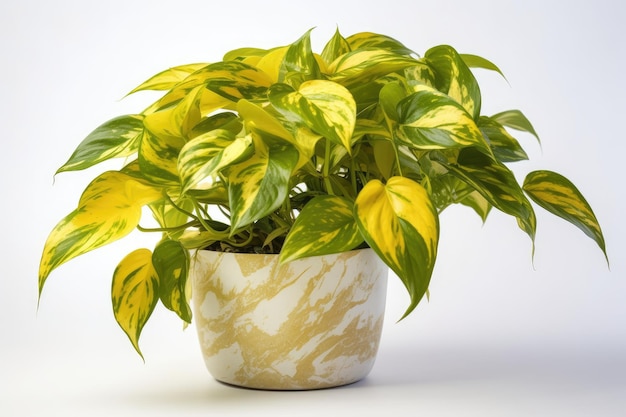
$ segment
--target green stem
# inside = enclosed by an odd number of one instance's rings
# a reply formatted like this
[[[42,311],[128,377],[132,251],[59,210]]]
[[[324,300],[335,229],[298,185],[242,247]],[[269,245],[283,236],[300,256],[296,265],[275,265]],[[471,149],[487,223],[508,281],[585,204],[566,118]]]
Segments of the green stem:
[[[351,182],[353,190],[353,194],[355,197],[358,193],[357,184],[357,177],[356,179],[357,174],[356,167],[356,163],[354,159],[351,159],[351,168],[350,172]]]
[[[149,228],[145,228],[140,225],[136,226],[139,231],[144,232],[164,232],[166,233],[184,230],[190,227],[196,226],[199,224],[197,220],[194,220],[187,223],[178,226],[172,227]]]
[[[329,139],[326,139],[325,152],[323,171],[323,178],[327,193],[334,196],[334,193],[330,179],[330,165],[331,143]]]
[[[193,216],[197,219],[204,229],[208,231],[213,230],[208,223],[206,223],[205,219],[200,216],[200,217]],[[203,211],[198,202],[194,199],[192,199],[192,202],[196,211]]]
[[[396,159],[396,168],[397,166],[398,174],[399,176],[403,176],[402,169],[400,161],[400,156],[398,147],[396,142],[395,140],[391,143],[393,143],[393,148],[395,153]]]
[[[254,239],[255,235],[252,231],[248,231],[248,236],[246,240],[242,242],[229,241],[228,243],[233,246],[236,247],[245,247],[249,245],[252,241]]]

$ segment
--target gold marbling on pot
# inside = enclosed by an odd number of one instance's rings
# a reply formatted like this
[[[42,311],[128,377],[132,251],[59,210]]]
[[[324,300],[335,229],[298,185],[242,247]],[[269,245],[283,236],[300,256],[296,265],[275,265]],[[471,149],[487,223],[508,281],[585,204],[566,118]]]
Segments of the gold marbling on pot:
[[[312,389],[343,385],[362,379],[371,370],[378,347],[383,322],[386,292],[387,268],[370,248],[337,254],[302,259],[279,265],[277,255],[258,255],[200,251],[194,257],[192,274],[193,282],[194,316],[207,368],[216,379],[228,383],[252,388],[271,389]]]

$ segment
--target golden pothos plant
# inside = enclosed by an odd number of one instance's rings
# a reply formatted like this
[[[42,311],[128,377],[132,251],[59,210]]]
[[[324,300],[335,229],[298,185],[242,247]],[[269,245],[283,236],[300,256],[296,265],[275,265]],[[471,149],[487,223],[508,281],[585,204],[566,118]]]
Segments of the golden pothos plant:
[[[570,181],[553,171],[531,171],[521,185],[506,164],[527,159],[527,155],[510,130],[528,132],[538,138],[530,122],[518,109],[487,116],[481,113],[481,90],[470,68],[477,67],[502,73],[495,64],[479,56],[462,54],[447,45],[433,47],[420,56],[390,36],[366,32],[344,37],[337,31],[319,54],[312,51],[309,31],[294,43],[271,49],[242,48],[228,52],[220,62],[183,65],[162,71],[131,91],[162,90],[161,97],[141,112],[117,117],[102,124],[84,139],[58,172],[82,170],[114,157],[124,160],[122,169],[101,173],[87,186],[76,208],[55,226],[45,244],[39,271],[39,295],[50,273],[66,261],[128,235],[133,229],[161,235],[154,249],[137,249],[123,258],[113,272],[112,297],[115,317],[139,354],[139,334],[159,301],[186,322],[191,322],[188,275],[192,249],[278,253],[282,262],[370,246],[402,281],[410,296],[409,315],[426,293],[436,259],[439,236],[439,214],[449,205],[459,203],[471,208],[485,221],[492,207],[516,218],[520,228],[534,241],[536,222],[532,201],[577,226],[606,252],[602,231],[588,203]],[[140,223],[144,206],[150,210],[156,222],[149,226]]]

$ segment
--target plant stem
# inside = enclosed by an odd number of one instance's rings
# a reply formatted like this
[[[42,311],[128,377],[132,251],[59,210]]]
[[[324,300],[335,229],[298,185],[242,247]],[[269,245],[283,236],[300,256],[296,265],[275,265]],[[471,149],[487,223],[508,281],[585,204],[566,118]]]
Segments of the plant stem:
[[[334,195],[333,189],[330,180],[330,164],[331,148],[331,144],[330,140],[326,137],[325,152],[323,171],[323,178],[327,193],[331,195]]]
[[[392,139],[392,142],[395,155],[396,159],[396,166],[398,171],[398,175],[401,176],[403,176],[401,163],[400,160],[400,156],[398,146],[395,140]]]
[[[180,230],[184,230],[190,227],[196,226],[199,224],[197,220],[193,220],[189,222],[181,225],[173,227],[148,228],[145,228],[139,225],[136,226],[139,231],[144,232],[165,232],[165,233],[178,231]]]

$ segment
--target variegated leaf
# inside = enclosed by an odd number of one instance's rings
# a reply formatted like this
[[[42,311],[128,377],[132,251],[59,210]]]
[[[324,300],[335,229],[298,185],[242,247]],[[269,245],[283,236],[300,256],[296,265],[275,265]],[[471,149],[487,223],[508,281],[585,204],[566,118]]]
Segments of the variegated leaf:
[[[288,131],[278,118],[278,114],[270,114],[271,108],[264,108],[256,104],[242,98],[237,104],[237,111],[248,129],[267,133],[278,138],[281,138],[289,142],[293,143],[294,141],[293,135]]]
[[[352,50],[363,49],[375,49],[392,51],[397,54],[406,55],[411,55],[415,53],[397,40],[385,35],[369,32],[361,32],[349,36],[346,40],[349,46]]]
[[[57,172],[73,171],[85,169],[109,159],[119,157],[126,157],[136,152],[144,129],[143,122],[143,116],[139,115],[126,115],[115,118],[104,123],[89,134],[79,145],[69,159]]]
[[[365,135],[378,136],[383,137],[387,139],[391,139],[392,135],[386,127],[380,123],[373,120],[362,118],[358,118],[355,125],[355,129],[353,133],[353,138],[360,138]]]
[[[475,213],[480,217],[483,222],[486,222],[489,213],[490,213],[492,206],[478,191],[473,191],[460,201],[460,203],[474,210]]]
[[[139,164],[144,175],[157,183],[169,185],[176,185],[179,181],[177,162],[178,156],[182,148],[188,140],[190,132],[201,120],[200,103],[203,89],[201,86],[196,88],[177,104],[166,109],[146,115],[144,123],[146,129],[141,142],[138,155]]]
[[[279,81],[281,66],[288,49],[288,46],[275,48],[270,50],[254,64],[254,67],[269,77],[271,83],[278,83]]]
[[[437,212],[424,187],[410,179],[402,177],[391,177],[385,185],[377,180],[369,181],[357,196],[354,211],[359,228],[366,241],[403,282],[411,296],[411,303],[404,316],[408,315],[417,305],[427,291],[436,258],[439,234],[439,224]]]
[[[146,248],[133,251],[122,260],[114,271],[111,292],[114,316],[119,325],[127,335],[139,355],[143,358],[138,342],[143,328],[153,311],[159,299],[159,280],[152,263],[152,253]]]
[[[292,122],[302,124],[335,143],[344,147],[347,151],[351,153],[351,141],[356,121],[356,104],[351,94],[347,89],[336,83],[323,80],[315,80],[302,83],[297,91],[285,84],[276,84],[269,90],[269,99],[273,106]]]
[[[51,271],[66,262],[80,255],[124,237],[136,227],[141,217],[142,206],[155,202],[163,197],[160,189],[141,182],[129,175],[120,172],[110,171],[102,174],[89,184],[81,197],[78,208],[61,220],[52,230],[45,244],[39,268],[39,289],[40,293],[47,278]]]
[[[182,81],[191,74],[200,69],[208,65],[207,63],[198,63],[194,64],[190,64],[172,67],[153,76],[132,90],[128,95],[132,94],[139,91],[150,90],[168,90],[172,88]]]
[[[203,189],[191,189],[187,191],[186,195],[191,197],[196,201],[202,204],[208,204],[226,206],[228,205],[228,192],[224,183],[218,177],[216,181],[210,184],[203,185]]]
[[[299,84],[307,80],[316,79],[320,79],[320,69],[311,48],[310,35],[311,30],[309,30],[299,39],[288,47],[280,67],[278,82],[285,83],[297,88]]]
[[[312,132],[308,128],[296,125],[286,121],[283,116],[271,107],[262,108],[262,107],[246,100],[242,99],[237,104],[237,109],[240,116],[243,120],[247,129],[254,132],[260,136],[265,137],[269,136],[283,140],[290,143],[298,150],[299,156],[299,160],[296,169],[300,168],[309,162],[315,153],[315,146],[321,136]]]
[[[351,51],[350,46],[347,41],[340,33],[338,29],[337,29],[332,37],[325,46],[321,54],[323,60],[326,62],[327,66],[339,57]]]
[[[223,129],[236,134],[240,132],[243,126],[241,120],[236,113],[228,112],[221,112],[219,113],[213,114],[204,118],[197,124],[193,127],[189,135],[190,138],[194,138],[201,135],[216,129]]]
[[[348,53],[341,56],[328,66],[329,76],[329,80],[334,81],[351,89],[368,83],[388,74],[413,66],[426,65],[409,56],[402,55],[383,49],[359,49]]]
[[[179,184],[179,177],[177,167],[177,159],[180,152],[186,141],[181,138],[174,138],[162,139],[146,131],[142,138],[138,155],[138,162],[142,173],[145,177],[158,184],[175,186]]]
[[[249,157],[253,151],[251,134],[237,138],[229,131],[219,129],[211,131],[192,140],[183,147],[178,157],[178,171],[181,178],[183,193],[192,188],[201,188],[201,182],[216,176],[220,170],[237,162]]]
[[[531,123],[526,117],[520,110],[508,110],[491,116],[490,118],[504,126],[517,130],[530,133],[536,138],[540,144],[540,139],[537,133]]]
[[[572,182],[560,174],[550,171],[543,170],[529,173],[525,179],[523,188],[533,201],[551,213],[566,220],[575,225],[598,244],[608,261],[603,233],[593,210],[584,197]]]
[[[425,150],[476,147],[489,154],[491,151],[482,134],[473,119],[461,105],[451,98],[424,85],[421,90],[410,95],[401,101],[398,106],[399,123],[397,129],[397,138],[403,143],[410,147]]]
[[[354,218],[353,209],[353,202],[343,197],[328,195],[320,195],[309,201],[299,215],[287,236],[280,255],[280,261],[285,262],[309,256],[315,256],[348,251],[359,245],[363,240]]]
[[[497,159],[502,162],[514,162],[528,159],[528,156],[517,140],[508,133],[508,132],[501,124],[489,117],[484,116],[480,116],[477,123],[479,128],[488,141]]]
[[[201,86],[225,98],[230,101],[235,102],[243,98],[250,100],[264,99],[266,95],[267,89],[272,83],[271,79],[264,72],[253,66],[240,61],[224,61],[211,64],[197,71],[193,74],[185,79],[173,92],[178,90],[185,94],[196,87]]]
[[[166,239],[162,241],[156,246],[152,255],[152,264],[158,276],[159,282],[159,296],[164,306],[173,311],[185,322],[191,323],[192,313],[188,302],[191,295],[188,288],[188,280],[190,259],[188,252],[179,241]]]
[[[536,219],[534,211],[512,172],[504,165],[473,149],[466,149],[459,153],[458,164],[446,164],[446,169],[471,186],[478,192],[493,206],[503,212],[517,218],[519,226],[525,231],[534,243],[536,228]]]
[[[194,89],[190,90],[186,96],[177,104],[160,111],[146,115],[144,119],[144,126],[148,130],[155,136],[165,141],[169,140],[188,139],[188,135],[192,128],[198,124],[201,120],[200,104],[203,92],[203,87],[199,86]]]
[[[251,57],[260,57],[265,56],[268,52],[268,50],[258,48],[250,47],[242,47],[230,51],[224,54],[222,61],[243,61]]]
[[[224,173],[226,177],[231,215],[231,225],[233,233],[239,229],[271,213],[280,207],[288,196],[291,174],[298,161],[298,151],[289,144],[274,143],[271,147],[256,137],[254,144],[255,152],[250,158],[240,163],[229,166]]]
[[[451,97],[465,108],[475,121],[480,116],[481,101],[480,89],[477,82],[471,71],[454,48],[446,45],[440,45],[428,50],[425,55],[425,61],[434,69],[436,88]]]

